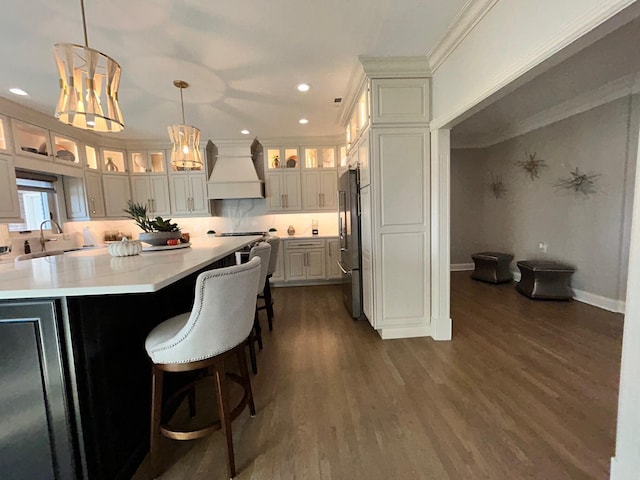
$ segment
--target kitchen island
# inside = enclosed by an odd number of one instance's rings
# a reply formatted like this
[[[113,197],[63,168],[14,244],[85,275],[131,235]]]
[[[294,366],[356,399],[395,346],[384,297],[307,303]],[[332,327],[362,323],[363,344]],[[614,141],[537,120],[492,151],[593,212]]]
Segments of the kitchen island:
[[[111,479],[128,479],[145,456],[148,446],[150,399],[150,364],[144,349],[145,336],[157,323],[191,308],[196,277],[202,271],[235,263],[234,252],[262,237],[207,238],[190,248],[148,252],[132,257],[111,257],[105,248],[80,251],[0,265],[0,421],[3,431],[0,441],[0,478]]]

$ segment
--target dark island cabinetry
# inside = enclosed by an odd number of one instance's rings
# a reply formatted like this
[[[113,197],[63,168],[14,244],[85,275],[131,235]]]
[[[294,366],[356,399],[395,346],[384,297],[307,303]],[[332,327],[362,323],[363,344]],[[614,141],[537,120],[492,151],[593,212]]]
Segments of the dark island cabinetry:
[[[63,361],[63,336],[60,329],[60,304],[52,299],[0,302],[0,478],[18,480],[75,478],[75,467],[72,426],[69,416]]]

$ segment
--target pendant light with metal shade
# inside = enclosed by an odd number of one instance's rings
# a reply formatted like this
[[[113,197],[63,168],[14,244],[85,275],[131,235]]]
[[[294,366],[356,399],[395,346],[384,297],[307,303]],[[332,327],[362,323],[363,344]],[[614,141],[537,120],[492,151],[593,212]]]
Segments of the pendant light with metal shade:
[[[200,135],[200,130],[194,126],[186,125],[185,121],[183,95],[182,90],[190,85],[186,82],[181,80],[175,80],[173,83],[180,91],[183,124],[175,124],[168,126],[168,132],[172,145],[171,162],[174,169],[184,170],[189,169],[202,169],[202,161],[199,147]]]
[[[121,72],[121,67],[117,62],[108,56],[96,50],[89,48],[85,13],[84,0],[80,0],[81,4],[85,46],[67,43],[60,43],[55,45],[55,58],[60,78],[60,93],[55,115],[61,122],[78,128],[100,132],[121,132],[124,128],[124,121],[118,102],[118,91]]]

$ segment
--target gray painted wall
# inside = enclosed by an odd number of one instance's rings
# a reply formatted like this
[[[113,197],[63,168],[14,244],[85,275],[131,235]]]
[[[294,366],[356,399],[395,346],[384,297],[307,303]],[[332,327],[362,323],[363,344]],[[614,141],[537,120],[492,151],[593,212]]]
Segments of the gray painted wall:
[[[514,253],[516,260],[529,259],[561,260],[577,267],[572,283],[574,288],[611,299],[623,300],[625,296],[628,256],[630,219],[640,105],[640,98],[628,96],[545,127],[481,150],[452,150],[452,220],[452,264],[478,250],[496,250]],[[588,196],[553,186],[562,178],[567,178],[577,166],[581,172],[600,174],[595,180],[595,192]],[[540,170],[539,177],[532,181],[516,163],[527,159],[525,150],[546,161],[547,167]],[[502,177],[508,192],[497,200],[490,193],[491,172]],[[460,237],[466,234],[479,235],[480,242],[471,242]],[[549,245],[546,255],[538,250],[539,241]],[[481,233],[469,223],[482,223]],[[472,206],[471,212],[465,211],[464,205]],[[470,186],[472,177],[477,180]]]
[[[485,189],[486,151],[477,149],[460,149],[451,151],[451,254],[451,264],[464,264],[473,263],[470,254],[481,250],[484,243],[483,236],[483,225],[484,203],[488,201],[484,194]]]

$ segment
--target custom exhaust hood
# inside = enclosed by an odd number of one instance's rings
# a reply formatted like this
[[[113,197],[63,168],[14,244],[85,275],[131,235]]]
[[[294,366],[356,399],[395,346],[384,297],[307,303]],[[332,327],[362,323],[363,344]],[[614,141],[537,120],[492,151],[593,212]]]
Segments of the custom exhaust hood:
[[[221,144],[217,147],[210,139],[206,147],[207,163],[210,173],[207,187],[209,199],[233,199],[264,198],[264,170],[262,156],[262,146],[256,137],[251,144],[243,143]]]

